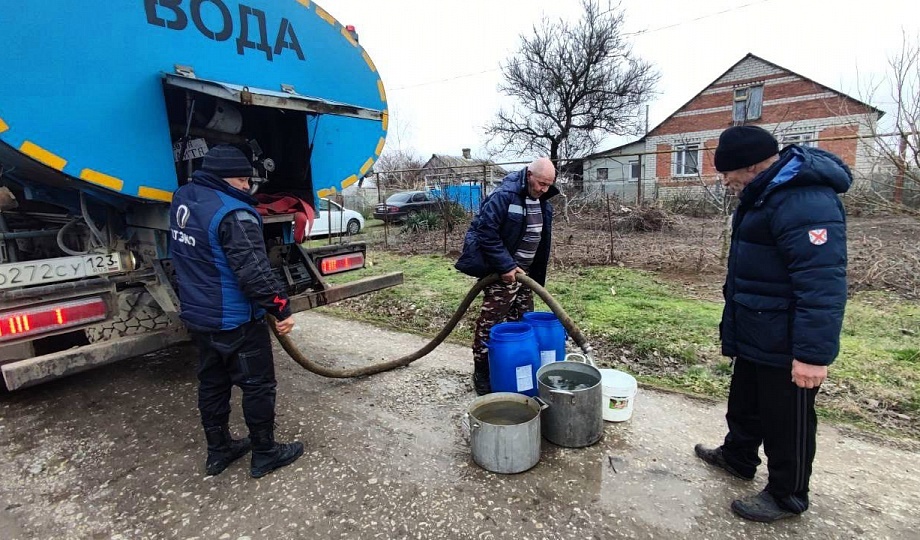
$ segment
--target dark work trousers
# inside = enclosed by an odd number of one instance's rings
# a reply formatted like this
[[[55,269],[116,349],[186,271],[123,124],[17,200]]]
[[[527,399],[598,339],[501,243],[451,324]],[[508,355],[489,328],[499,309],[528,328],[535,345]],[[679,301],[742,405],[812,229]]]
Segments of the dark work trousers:
[[[803,389],[792,383],[791,368],[767,366],[739,358],[735,361],[726,416],[729,431],[722,447],[725,460],[742,474],[753,476],[759,463],[758,449],[762,442],[767,459],[769,477],[766,490],[776,498],[780,505],[795,513],[804,512],[808,507],[809,481],[816,449],[816,436],[817,420],[814,405],[818,389]]]
[[[483,292],[484,296],[480,314],[476,321],[472,348],[474,360],[474,368],[478,371],[488,373],[488,351],[487,344],[491,328],[496,324],[503,322],[520,320],[525,312],[533,310],[534,303],[532,290],[516,282],[510,284],[500,281],[486,287]]]
[[[276,381],[268,326],[264,320],[253,320],[233,330],[214,332],[192,332],[193,338],[200,351],[198,374],[199,385],[198,404],[204,428],[226,425],[229,419],[231,391],[233,384],[242,389],[242,409],[248,427],[270,424],[274,421],[276,393]]]

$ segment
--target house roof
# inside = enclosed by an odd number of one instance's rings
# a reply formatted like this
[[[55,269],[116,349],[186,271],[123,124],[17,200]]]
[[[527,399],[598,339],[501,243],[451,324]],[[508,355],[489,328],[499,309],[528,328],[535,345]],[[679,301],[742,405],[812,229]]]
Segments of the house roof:
[[[652,134],[673,116],[696,99],[717,81],[724,77],[743,62],[749,59],[754,59],[780,70],[784,71],[810,82],[828,91],[836,94],[850,100],[878,113],[880,118],[884,113],[884,111],[854,98],[840,91],[820,83],[810,78],[779,65],[764,59],[752,53],[747,53],[745,56],[735,63],[712,81],[689,100],[675,110],[672,114],[667,117],[646,134],[646,137]]]
[[[633,144],[640,142],[652,134],[666,122],[692,102],[698,98],[717,81],[723,78],[734,69],[748,59],[754,59],[761,62],[799,77],[829,91],[844,97],[863,106],[872,111],[876,112],[881,118],[885,112],[871,105],[856,99],[844,93],[820,83],[810,78],[778,65],[762,58],[751,53],[747,53],[745,56],[731,66],[686,102],[669,115],[652,129],[642,138],[632,142],[609,149],[598,152],[584,157],[587,158],[604,157]]]
[[[627,147],[644,142],[646,137],[644,135],[643,137],[625,144],[584,156],[581,160],[621,155],[625,156],[630,154],[619,154],[620,151]]]
[[[492,176],[499,179],[508,174],[507,170],[489,160],[468,158],[438,154],[432,154],[431,158],[423,165],[422,169],[435,169],[446,168],[457,174],[477,174],[481,173],[483,164],[490,167]]]

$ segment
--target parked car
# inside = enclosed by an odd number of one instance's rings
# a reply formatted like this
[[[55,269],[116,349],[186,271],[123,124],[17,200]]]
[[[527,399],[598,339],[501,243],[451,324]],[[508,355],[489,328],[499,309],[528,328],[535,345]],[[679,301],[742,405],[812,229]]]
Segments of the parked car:
[[[316,208],[317,212],[309,236],[312,237],[334,234],[343,234],[354,235],[359,233],[363,229],[365,221],[362,215],[354,210],[346,209],[334,202],[326,199],[320,199]]]
[[[396,193],[387,198],[385,202],[376,206],[373,215],[374,218],[390,222],[402,221],[410,216],[423,211],[435,211],[439,210],[440,200],[434,195],[426,191],[407,191]]]

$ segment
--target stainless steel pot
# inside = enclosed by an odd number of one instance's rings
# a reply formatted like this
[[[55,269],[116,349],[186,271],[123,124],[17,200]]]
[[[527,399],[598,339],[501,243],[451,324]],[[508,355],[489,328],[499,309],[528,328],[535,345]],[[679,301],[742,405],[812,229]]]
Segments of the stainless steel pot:
[[[601,374],[590,359],[577,353],[572,353],[566,356],[566,361],[550,363],[540,368],[537,373],[538,390],[540,398],[547,403],[548,409],[542,414],[542,436],[551,442],[560,446],[575,448],[589,446],[599,441],[603,437],[602,395]],[[584,384],[586,388],[576,389],[561,389],[553,381],[556,376],[565,381]],[[574,361],[570,358],[580,358],[584,363]]]
[[[516,393],[498,392],[477,398],[470,406],[464,420],[470,431],[470,440],[472,455],[475,462],[488,471],[505,474],[518,473],[530,469],[539,461],[541,445],[541,411],[546,408],[546,404],[535,398]]]

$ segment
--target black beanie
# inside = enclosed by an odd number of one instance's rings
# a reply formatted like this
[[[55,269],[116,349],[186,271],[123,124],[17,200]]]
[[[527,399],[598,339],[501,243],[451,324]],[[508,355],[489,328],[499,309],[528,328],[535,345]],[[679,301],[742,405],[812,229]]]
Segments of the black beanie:
[[[252,164],[242,151],[232,146],[224,144],[212,147],[206,154],[203,159],[204,160],[200,170],[211,173],[222,178],[249,178],[253,176],[253,168]]]
[[[721,133],[713,162],[717,171],[722,172],[738,170],[761,162],[778,153],[778,143],[771,133],[757,126],[745,126],[732,126]]]

